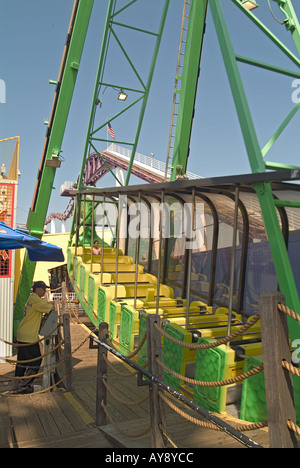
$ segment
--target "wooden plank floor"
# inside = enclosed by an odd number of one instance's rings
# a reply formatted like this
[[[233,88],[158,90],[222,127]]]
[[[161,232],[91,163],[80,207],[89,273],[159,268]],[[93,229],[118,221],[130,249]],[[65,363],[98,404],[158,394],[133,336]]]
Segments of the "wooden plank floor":
[[[114,394],[121,400],[135,402],[140,401],[149,393],[148,386],[138,387],[136,377],[127,378],[121,377],[117,373],[131,373],[133,369],[126,367],[117,359],[110,355],[109,360],[111,364],[108,368],[108,377],[107,382],[112,394],[108,392],[107,410],[118,427],[108,421],[101,429],[106,435],[114,447],[137,448],[151,448],[151,437],[150,432],[139,438],[130,436],[140,433],[150,426],[150,413],[148,400],[139,406],[125,406],[115,399]],[[165,410],[167,434],[171,441],[179,448],[243,448],[241,444],[222,432],[204,429],[184,419],[166,406]],[[97,350],[88,350],[88,342],[74,355],[77,361],[74,367],[74,394],[80,403],[95,420],[96,374],[96,368]],[[266,429],[246,432],[247,436],[264,447],[269,447],[268,434]],[[74,342],[80,342],[82,330],[80,326],[72,330],[72,338]],[[183,410],[204,421],[208,422],[187,408],[179,405]],[[229,422],[233,419],[228,415],[222,415]],[[120,430],[129,436],[123,435]],[[89,385],[85,385],[88,380]],[[172,447],[171,442],[168,447]]]
[[[88,340],[73,355],[74,374],[73,379],[74,384],[72,394],[61,390],[49,393],[6,398],[0,398],[0,447],[21,448],[113,448],[121,447],[134,448],[144,448],[151,447],[151,439],[150,432],[141,437],[132,437],[150,426],[149,401],[137,406],[125,406],[114,397],[114,393],[123,401],[137,402],[148,395],[148,387],[137,387],[136,377],[122,378],[116,372],[128,373],[133,372],[113,356],[109,358],[111,365],[108,369],[108,385],[112,394],[108,393],[107,409],[114,422],[100,428],[95,426],[96,374],[97,350],[89,350]],[[202,428],[186,420],[167,407],[166,412],[166,433],[174,445],[180,448],[242,448],[242,445],[226,434]],[[72,349],[76,349],[87,337],[86,331],[81,325],[71,324]],[[251,438],[264,447],[268,447],[268,434],[266,428],[245,433]],[[0,364],[0,375],[13,375],[13,368],[10,364]],[[11,384],[0,383],[0,393],[7,391]]]

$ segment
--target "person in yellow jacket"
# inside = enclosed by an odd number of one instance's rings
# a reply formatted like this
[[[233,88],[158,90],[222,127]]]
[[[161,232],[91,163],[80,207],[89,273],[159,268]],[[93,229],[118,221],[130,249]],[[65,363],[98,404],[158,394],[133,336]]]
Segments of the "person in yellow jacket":
[[[23,394],[32,393],[34,377],[39,371],[42,361],[39,343],[39,332],[42,318],[44,314],[48,314],[56,308],[52,302],[47,302],[44,298],[46,290],[49,287],[42,281],[38,281],[33,284],[32,290],[25,306],[24,317],[17,329],[17,342],[18,346],[17,361],[15,376],[20,377],[28,376],[28,379],[20,379],[16,381],[17,383],[13,390],[13,393]],[[27,361],[24,363],[19,361]]]

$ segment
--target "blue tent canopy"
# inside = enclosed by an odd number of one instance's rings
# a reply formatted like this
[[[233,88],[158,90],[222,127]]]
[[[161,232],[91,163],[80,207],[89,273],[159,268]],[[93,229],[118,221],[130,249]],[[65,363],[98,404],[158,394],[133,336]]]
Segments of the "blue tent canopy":
[[[51,244],[42,241],[34,237],[20,231],[7,226],[4,222],[0,222],[0,250],[12,250],[17,249],[26,248],[28,252],[28,256],[31,261],[45,261],[49,262],[53,261],[58,262],[64,262],[64,255],[61,248]]]

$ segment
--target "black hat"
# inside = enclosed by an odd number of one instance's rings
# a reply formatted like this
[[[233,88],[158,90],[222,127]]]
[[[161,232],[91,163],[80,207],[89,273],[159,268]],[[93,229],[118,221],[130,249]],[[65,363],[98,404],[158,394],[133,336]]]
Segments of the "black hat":
[[[45,289],[50,288],[50,287],[46,285],[43,281],[37,281],[33,283],[33,288],[32,286],[33,290],[34,290],[38,288],[40,288]]]

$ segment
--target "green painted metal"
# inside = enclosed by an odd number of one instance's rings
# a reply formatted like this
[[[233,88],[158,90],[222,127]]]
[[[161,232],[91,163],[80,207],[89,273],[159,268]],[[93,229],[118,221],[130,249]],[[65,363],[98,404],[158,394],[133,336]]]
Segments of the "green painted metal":
[[[297,50],[299,55],[300,55],[300,25],[291,0],[272,0],[276,2],[277,2],[280,8],[284,14],[285,15],[285,19],[283,22],[288,30],[291,31]]]
[[[267,412],[265,388],[264,373],[262,372],[251,377],[251,379],[245,379],[242,385],[241,409],[241,413],[240,415],[241,419],[251,422],[261,422],[267,420]],[[249,357],[246,361],[245,368],[245,372],[248,372],[263,364],[262,360],[258,357]]]
[[[175,343],[169,339],[165,335],[163,343],[163,360],[164,364],[178,374],[182,375],[182,363],[186,354],[187,349]],[[188,332],[181,326],[174,323],[167,323],[165,327],[165,331],[172,337],[182,342],[191,342],[191,334]],[[163,373],[164,377],[164,381],[169,385],[178,390],[180,385],[184,383],[177,377],[164,370]]]
[[[228,361],[230,354],[234,351],[224,345],[222,345],[212,349],[197,350],[196,356],[195,373],[195,380],[204,381],[220,381],[225,379],[228,365]],[[227,386],[204,387],[194,385],[194,401],[199,404],[212,411],[220,412],[225,411],[226,407]],[[210,339],[200,338],[197,342],[207,344],[214,340]]]
[[[91,109],[79,179],[79,189],[84,188],[84,181],[83,179],[86,161],[92,149],[100,154],[97,148],[97,142],[111,142],[128,145],[132,147],[132,151],[125,182],[125,186],[129,184],[130,176],[140,134],[153,76],[168,10],[169,6],[170,0],[165,0],[160,20],[157,31],[151,30],[147,30],[140,28],[138,24],[135,26],[131,17],[131,24],[128,24],[124,21],[121,22],[117,21],[119,16],[122,12],[138,2],[138,0],[131,1],[118,10],[118,2],[115,0],[110,0],[108,6],[105,26],[102,41],[102,45],[99,60],[93,96]],[[140,71],[130,58],[125,45],[122,42],[116,31],[116,26],[128,29],[135,33],[148,35],[156,38],[153,50],[152,60],[148,72],[147,80],[142,80]],[[103,80],[106,63],[110,42],[113,37],[123,54],[129,67],[137,79],[139,87],[133,88],[128,88],[127,84],[121,83],[112,83]],[[105,128],[109,122],[112,123],[120,116],[138,104],[141,105],[135,136],[133,142],[124,142],[102,138],[97,136],[100,131]],[[136,99],[117,114],[106,117],[101,125],[95,126],[95,120],[97,107],[101,102],[105,89],[108,87],[130,92],[137,95]]]
[[[290,76],[296,78],[300,78],[300,73],[287,69],[280,67],[275,66],[261,61],[239,55],[236,55],[236,60],[242,63],[244,63],[249,65],[253,65],[259,68],[265,69],[271,71],[288,76]]]
[[[240,418],[247,421],[254,422],[259,422],[267,420],[267,411],[265,387],[264,371],[253,376],[249,379],[245,379],[242,385],[243,385],[241,401]],[[292,375],[296,416],[296,423],[300,425],[300,381],[297,375]],[[254,369],[263,363],[262,356],[250,356],[245,362],[245,373]]]
[[[137,310],[132,307],[127,305],[123,305],[121,313],[120,331],[119,344],[119,350],[122,354],[127,356],[129,354],[134,350],[134,335],[138,335],[139,329],[139,314],[138,310]]]
[[[181,80],[181,85],[175,138],[172,164],[172,168],[170,180],[175,180],[178,175],[186,173],[187,167],[192,126],[197,88],[201,55],[205,29],[208,1],[204,0],[200,2],[196,0],[191,0],[190,14],[183,69]]]
[[[266,172],[266,166],[263,157],[272,143],[272,139],[262,151],[260,147],[245,91],[237,63],[237,58],[234,52],[221,4],[220,0],[208,0],[211,10],[221,50],[237,112],[251,168],[253,173]],[[280,289],[286,298],[287,305],[298,313],[300,312],[300,304],[299,297],[285,242],[278,219],[275,202],[270,184],[265,182],[254,185],[260,203],[263,215]],[[299,66],[299,59],[292,54],[262,23],[237,0],[232,0],[274,43],[295,63]],[[293,36],[297,45],[300,28],[298,22],[294,21],[294,11],[290,0],[278,3],[284,4],[287,14],[293,14]],[[289,319],[290,333],[292,339],[299,337],[299,323]],[[275,134],[273,140],[277,139],[298,109],[297,105]]]
[[[93,0],[76,0],[74,4],[74,10],[75,14],[74,23],[67,54],[63,59],[62,68],[62,77],[58,93],[58,98],[53,111],[53,119],[48,142],[46,154],[39,174],[40,176],[31,210],[28,219],[27,227],[32,235],[41,238],[46,217],[53,186],[57,165],[55,164],[59,157],[60,152],[75,85],[86,35],[93,6]],[[23,316],[24,307],[31,288],[35,269],[35,263],[30,262],[26,253],[23,265],[14,311],[14,333]]]
[[[278,38],[270,29],[255,16],[252,12],[247,10],[241,3],[240,0],[231,0],[237,7],[241,9],[246,16],[269,38],[280,50],[298,66],[300,65],[300,61],[298,57],[281,41]],[[282,0],[288,2],[291,4],[290,0]],[[272,1],[278,1],[274,0]]]
[[[262,156],[264,157],[278,139],[292,119],[296,114],[300,108],[300,102],[298,103],[297,103],[289,114],[283,122],[279,127],[272,137],[265,146],[262,150]]]

